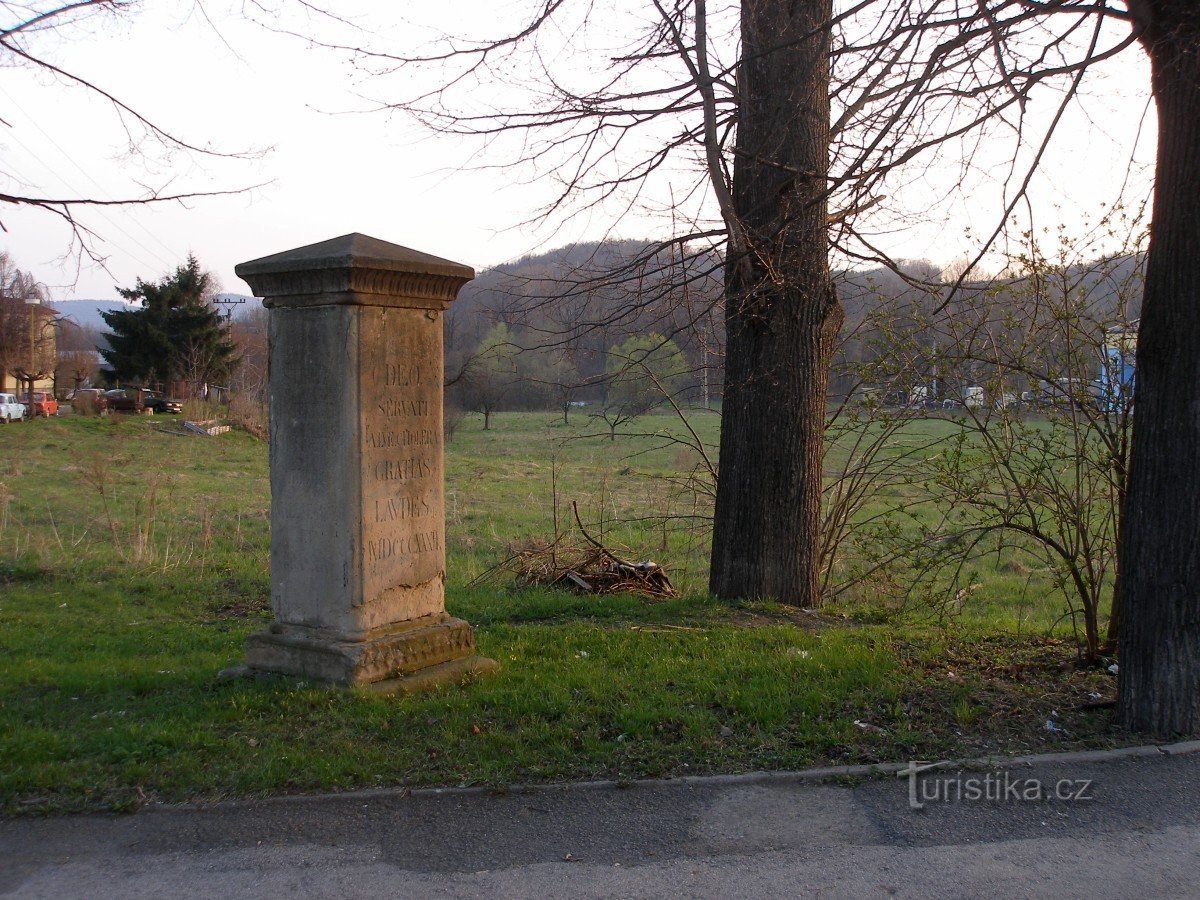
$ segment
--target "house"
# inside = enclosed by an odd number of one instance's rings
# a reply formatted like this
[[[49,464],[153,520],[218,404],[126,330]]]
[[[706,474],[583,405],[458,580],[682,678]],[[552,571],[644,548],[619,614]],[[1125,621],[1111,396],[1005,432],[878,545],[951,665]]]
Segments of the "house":
[[[30,388],[31,378],[33,390],[53,390],[55,369],[57,361],[57,325],[59,318],[55,310],[45,305],[40,301],[0,296],[0,391],[16,393],[23,396]]]

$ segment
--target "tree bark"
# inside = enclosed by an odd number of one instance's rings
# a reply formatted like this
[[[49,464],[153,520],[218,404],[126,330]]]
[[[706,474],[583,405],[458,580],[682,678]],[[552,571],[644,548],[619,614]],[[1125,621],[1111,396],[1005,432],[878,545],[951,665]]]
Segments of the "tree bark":
[[[1144,45],[1150,57],[1159,129],[1152,226],[1137,354],[1135,400],[1129,479],[1121,542],[1122,610],[1117,720],[1128,729],[1163,736],[1196,732],[1200,727],[1200,10],[1194,0],[1150,0],[1130,6],[1141,13]]]
[[[742,61],[738,70],[739,106],[733,181],[733,204],[747,247],[726,259],[726,371],[709,590],[725,599],[759,597],[807,607],[819,605],[819,535],[824,422],[829,365],[843,315],[828,269],[827,198],[829,159],[829,68],[831,0],[745,0],[742,5]]]

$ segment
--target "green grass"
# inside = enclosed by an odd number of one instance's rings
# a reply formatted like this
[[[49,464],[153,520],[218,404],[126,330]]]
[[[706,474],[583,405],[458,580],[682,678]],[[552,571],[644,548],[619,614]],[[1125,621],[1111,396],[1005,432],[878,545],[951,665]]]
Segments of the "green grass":
[[[447,449],[448,609],[475,624],[478,648],[503,666],[498,676],[414,697],[382,697],[285,680],[216,682],[215,673],[241,659],[243,639],[269,621],[267,449],[239,431],[208,440],[167,433],[160,418],[68,418],[0,428],[0,803],[7,811],[133,807],[150,799],[174,801],[380,785],[485,784],[584,778],[631,778],[1103,744],[1117,740],[1104,715],[1079,709],[1090,692],[1111,693],[1108,675],[1074,668],[1063,625],[1051,627],[1061,601],[1014,590],[996,571],[954,622],[933,623],[925,616],[878,615],[863,601],[813,616],[770,603],[720,604],[704,595],[705,533],[691,522],[664,529],[653,517],[691,502],[663,480],[691,468],[691,456],[660,437],[625,435],[614,444],[578,419],[566,427],[550,414],[501,414],[488,433],[470,416]],[[666,603],[625,596],[595,598],[513,585],[506,577],[475,581],[516,549],[553,535],[551,470],[555,471],[562,524],[573,499],[589,528],[607,542],[666,563],[684,595]],[[694,427],[715,443],[717,417],[700,414]],[[651,416],[636,424],[645,432],[671,429],[671,418]],[[1054,710],[1066,736],[1041,728]]]

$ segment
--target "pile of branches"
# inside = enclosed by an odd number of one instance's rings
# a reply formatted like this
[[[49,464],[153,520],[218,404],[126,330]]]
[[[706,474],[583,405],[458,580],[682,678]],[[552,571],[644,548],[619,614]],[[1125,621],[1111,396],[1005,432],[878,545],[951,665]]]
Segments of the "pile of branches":
[[[633,593],[656,599],[675,598],[676,592],[664,568],[653,561],[628,562],[590,536],[580,521],[577,508],[572,503],[578,528],[589,546],[574,547],[567,544],[567,534],[550,543],[523,548],[515,551],[503,562],[479,576],[476,581],[493,580],[501,573],[515,575],[517,583],[570,589],[580,593],[602,595],[621,593]]]

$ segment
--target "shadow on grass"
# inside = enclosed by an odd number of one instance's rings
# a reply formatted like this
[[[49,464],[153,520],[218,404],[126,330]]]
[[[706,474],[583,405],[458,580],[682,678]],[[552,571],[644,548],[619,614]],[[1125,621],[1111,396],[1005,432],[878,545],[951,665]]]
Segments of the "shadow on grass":
[[[607,623],[638,623],[685,627],[728,625],[751,627],[786,624],[806,628],[822,627],[832,624],[845,625],[843,616],[819,614],[768,601],[746,601],[728,602],[701,595],[686,595],[667,600],[655,599],[633,594],[586,595],[567,590],[541,587],[508,587],[501,585],[451,587],[447,593],[447,606],[450,611],[477,626],[504,624],[584,622]]]
[[[50,578],[53,573],[49,568],[29,559],[0,559],[0,586],[8,586],[22,584],[30,584],[44,581]]]

